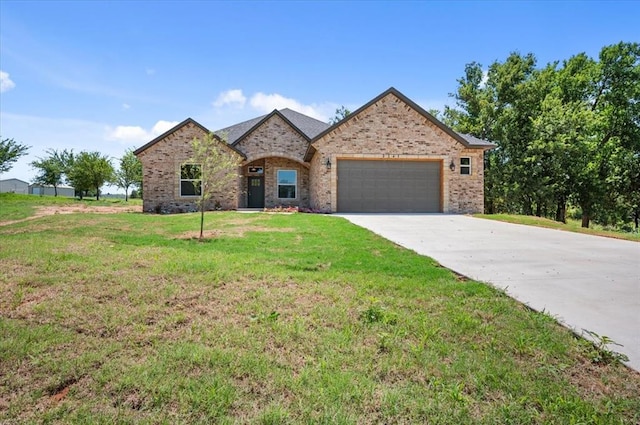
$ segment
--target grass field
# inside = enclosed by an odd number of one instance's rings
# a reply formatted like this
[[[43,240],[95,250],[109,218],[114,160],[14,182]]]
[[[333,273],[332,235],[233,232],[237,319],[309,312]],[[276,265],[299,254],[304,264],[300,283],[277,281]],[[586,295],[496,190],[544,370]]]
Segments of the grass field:
[[[558,325],[549,315],[533,312],[485,284],[462,279],[430,260],[399,247],[337,217],[305,214],[249,214],[218,212],[205,215],[209,240],[197,241],[198,214],[160,216],[137,213],[97,214],[56,214],[0,227],[0,423],[245,423],[268,424],[294,423],[569,424],[637,424],[640,420],[640,375],[615,362],[600,361],[608,356]],[[0,222],[9,220],[3,212],[12,201],[0,197]]]
[[[21,220],[34,215],[38,208],[49,207],[77,207],[88,208],[97,206],[104,207],[120,207],[141,206],[143,202],[139,199],[131,199],[126,202],[122,199],[116,198],[104,198],[98,201],[92,198],[86,198],[81,201],[75,198],[16,194],[10,193],[0,193],[0,222],[6,221]]]
[[[511,223],[536,226],[541,227],[587,234],[614,238],[640,242],[640,232],[627,232],[610,230],[606,229],[594,223],[590,228],[581,228],[581,222],[577,220],[567,219],[567,223],[563,223],[545,218],[532,216],[505,214],[476,214],[475,217],[507,222]]]

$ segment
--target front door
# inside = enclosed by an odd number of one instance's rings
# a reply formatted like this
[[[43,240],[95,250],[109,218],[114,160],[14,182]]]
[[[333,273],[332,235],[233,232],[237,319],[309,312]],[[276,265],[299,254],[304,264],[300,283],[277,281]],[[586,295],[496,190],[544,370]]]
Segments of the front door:
[[[264,177],[257,177],[249,176],[248,179],[248,208],[264,208]]]

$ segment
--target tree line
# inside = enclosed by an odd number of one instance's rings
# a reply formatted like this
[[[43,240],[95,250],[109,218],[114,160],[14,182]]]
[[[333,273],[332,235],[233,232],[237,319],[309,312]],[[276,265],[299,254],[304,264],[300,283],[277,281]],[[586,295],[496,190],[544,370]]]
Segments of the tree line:
[[[102,187],[106,184],[112,184],[125,190],[125,200],[128,200],[130,188],[135,188],[141,197],[142,189],[142,167],[140,162],[131,150],[127,150],[119,161],[119,167],[115,169],[110,158],[96,151],[82,151],[76,154],[71,150],[62,150],[48,149],[45,157],[33,161],[29,164],[38,172],[32,183],[53,186],[55,197],[59,186],[66,183],[75,189],[77,195],[81,198],[90,194],[94,195],[99,200]],[[0,172],[7,172],[17,160],[28,153],[29,146],[17,142],[13,139],[1,139],[0,144]]]
[[[565,222],[569,208],[581,219],[583,227],[588,227],[592,220],[605,225],[620,225],[633,221],[637,230],[640,217],[640,44],[623,42],[602,48],[596,60],[583,53],[539,67],[533,54],[512,53],[503,61],[494,61],[486,72],[480,63],[473,62],[466,65],[463,77],[459,79],[456,92],[450,95],[457,101],[455,107],[446,107],[441,117],[445,123],[457,130],[493,142],[498,146],[485,155],[485,209],[487,213],[513,213],[542,216]]]

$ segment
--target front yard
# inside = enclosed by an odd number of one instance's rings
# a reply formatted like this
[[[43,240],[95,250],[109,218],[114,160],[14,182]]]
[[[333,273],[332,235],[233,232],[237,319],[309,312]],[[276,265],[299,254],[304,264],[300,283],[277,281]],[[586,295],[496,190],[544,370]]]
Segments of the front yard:
[[[640,419],[640,375],[616,363],[597,362],[603,355],[546,316],[529,310],[488,285],[463,279],[432,262],[336,217],[304,214],[207,213],[205,224],[210,237],[205,243],[194,239],[200,222],[197,214],[161,216],[136,213],[50,215],[0,227],[0,423],[521,423],[638,423]]]

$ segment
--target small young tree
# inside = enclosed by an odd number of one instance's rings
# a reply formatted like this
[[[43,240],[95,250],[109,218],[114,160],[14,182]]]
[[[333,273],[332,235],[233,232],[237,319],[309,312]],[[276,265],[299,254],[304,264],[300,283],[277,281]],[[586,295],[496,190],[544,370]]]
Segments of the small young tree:
[[[196,202],[201,214],[200,225],[200,234],[199,239],[203,240],[204,214],[209,200],[217,193],[224,189],[231,183],[237,181],[239,176],[238,171],[242,161],[241,157],[228,146],[226,141],[226,137],[219,138],[210,133],[201,139],[195,137],[191,143],[193,154],[190,161],[193,165],[191,169],[194,179],[195,193],[200,196]]]
[[[10,170],[15,162],[22,156],[26,155],[29,148],[29,146],[19,143],[12,139],[6,138],[8,139],[0,139],[0,173],[6,172]]]
[[[125,201],[128,201],[128,190],[131,185],[140,187],[142,180],[142,165],[138,158],[133,154],[132,150],[127,150],[120,160],[120,168],[115,173],[114,183],[119,187],[125,189]],[[132,196],[133,198],[133,191]]]

